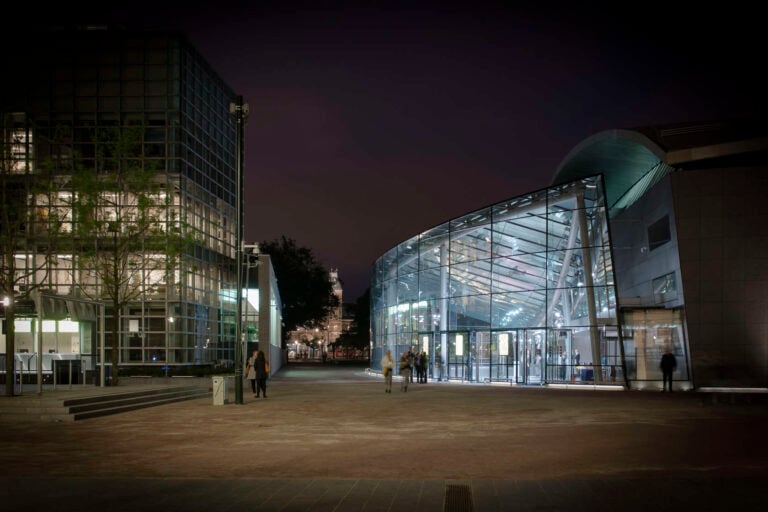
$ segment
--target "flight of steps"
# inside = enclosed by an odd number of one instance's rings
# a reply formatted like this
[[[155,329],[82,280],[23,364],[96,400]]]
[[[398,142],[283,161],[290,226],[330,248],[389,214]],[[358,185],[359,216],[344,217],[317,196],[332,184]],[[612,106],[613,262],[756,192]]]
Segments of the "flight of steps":
[[[212,396],[211,390],[200,386],[171,386],[146,389],[132,389],[128,391],[94,394],[90,396],[68,397],[58,394],[50,396],[26,396],[0,399],[0,420],[74,421],[109,415],[176,402]]]

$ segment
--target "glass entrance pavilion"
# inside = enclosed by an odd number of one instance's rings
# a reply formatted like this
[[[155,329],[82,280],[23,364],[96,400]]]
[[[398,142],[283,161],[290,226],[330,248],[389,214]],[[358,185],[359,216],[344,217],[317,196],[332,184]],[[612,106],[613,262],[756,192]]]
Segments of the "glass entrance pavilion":
[[[388,348],[396,358],[410,349],[428,353],[430,377],[438,380],[539,385],[553,383],[624,384],[626,369],[620,338],[613,262],[602,174],[595,175],[531,193],[478,210],[430,229],[394,247],[374,263],[372,283],[372,364],[375,368]]]

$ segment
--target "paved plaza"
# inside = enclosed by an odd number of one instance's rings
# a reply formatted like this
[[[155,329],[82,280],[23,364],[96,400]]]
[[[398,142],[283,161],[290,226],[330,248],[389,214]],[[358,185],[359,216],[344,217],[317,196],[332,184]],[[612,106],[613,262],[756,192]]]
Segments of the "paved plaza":
[[[764,485],[768,472],[768,407],[763,399],[691,392],[611,391],[528,388],[482,384],[413,383],[402,393],[396,380],[392,394],[385,393],[382,378],[367,373],[363,365],[291,364],[268,381],[268,399],[256,399],[244,385],[244,404],[234,404],[234,388],[229,386],[229,404],[217,405],[208,397],[76,422],[12,421],[0,419],[0,503],[8,511],[178,511],[405,511],[661,510],[764,509]],[[61,388],[43,394],[72,392]]]

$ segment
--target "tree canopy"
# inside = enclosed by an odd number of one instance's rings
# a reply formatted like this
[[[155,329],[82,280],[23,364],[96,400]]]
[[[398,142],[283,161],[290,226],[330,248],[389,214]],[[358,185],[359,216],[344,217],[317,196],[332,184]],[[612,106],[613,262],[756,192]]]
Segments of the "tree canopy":
[[[283,344],[284,346],[288,335],[298,327],[310,327],[321,326],[328,315],[331,308],[335,306],[337,301],[333,293],[329,272],[316,258],[310,248],[298,246],[294,240],[283,236],[281,238],[259,243],[259,251],[270,256],[277,280],[283,308],[282,312],[283,322]]]

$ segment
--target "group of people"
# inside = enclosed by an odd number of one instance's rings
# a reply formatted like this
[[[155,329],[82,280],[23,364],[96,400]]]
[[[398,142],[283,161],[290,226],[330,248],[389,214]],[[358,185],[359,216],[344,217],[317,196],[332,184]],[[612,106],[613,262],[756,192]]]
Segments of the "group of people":
[[[255,398],[259,398],[263,394],[263,398],[267,398],[266,383],[269,372],[268,365],[263,351],[258,350],[254,350],[252,356],[248,359],[246,367],[246,378],[251,382],[251,388]]]
[[[418,353],[410,349],[401,355],[398,365],[398,373],[402,376],[401,387],[401,392],[407,392],[409,383],[413,383],[413,371],[415,369],[418,383],[427,383],[428,357],[425,351]],[[663,384],[662,391],[672,392],[673,373],[677,366],[677,360],[668,346],[660,360],[660,366],[663,376]],[[387,350],[381,361],[381,366],[385,381],[385,393],[391,393],[392,385],[392,379],[395,367],[395,362],[392,356],[391,350]],[[565,380],[566,356],[561,349],[558,359],[561,380]],[[575,367],[580,361],[580,353],[575,348],[572,360]],[[615,377],[613,366],[611,377]],[[264,387],[264,395],[266,398],[266,391]]]
[[[398,373],[402,376],[401,387],[401,392],[407,392],[409,383],[413,383],[413,375],[415,370],[417,383],[427,383],[427,377],[429,361],[426,351],[416,352],[410,349],[403,353],[398,363]],[[385,393],[391,393],[392,385],[392,378],[395,366],[395,362],[392,356],[391,350],[387,350],[381,361],[382,372],[385,378]]]

